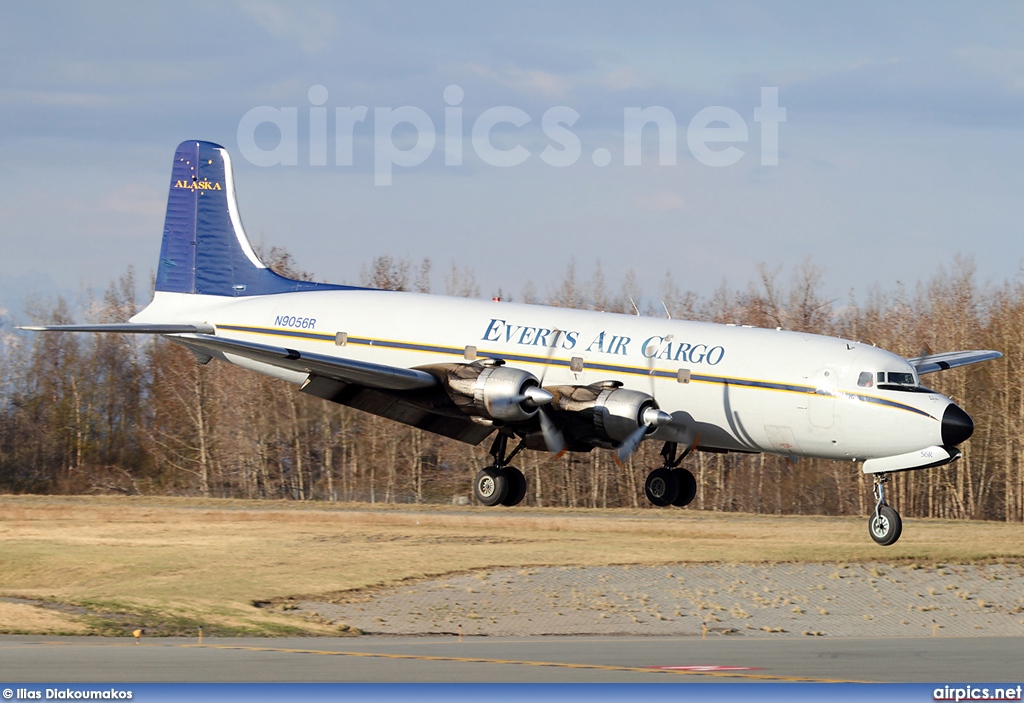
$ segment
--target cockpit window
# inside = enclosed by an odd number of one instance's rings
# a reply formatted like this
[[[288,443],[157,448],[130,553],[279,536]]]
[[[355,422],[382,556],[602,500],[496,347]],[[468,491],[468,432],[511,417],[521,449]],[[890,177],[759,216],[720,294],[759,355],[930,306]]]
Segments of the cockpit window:
[[[875,387],[880,390],[908,392],[933,392],[919,386],[915,374],[911,372],[892,372],[878,371],[876,372],[861,372],[858,376],[858,386],[866,388]]]
[[[888,382],[891,384],[912,386],[916,384],[912,373],[900,372],[888,372]]]

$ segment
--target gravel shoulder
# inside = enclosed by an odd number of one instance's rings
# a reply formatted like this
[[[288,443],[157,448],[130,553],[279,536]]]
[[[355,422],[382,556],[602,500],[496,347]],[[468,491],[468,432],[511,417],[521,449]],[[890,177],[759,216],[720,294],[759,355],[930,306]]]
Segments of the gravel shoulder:
[[[367,634],[409,635],[462,634],[466,636],[602,635],[696,635],[756,637],[824,637],[1024,636],[1024,566],[1017,564],[961,565],[892,565],[882,562],[849,564],[688,564],[653,566],[558,567],[490,570],[372,590],[354,591],[329,602],[306,600],[289,605],[290,612],[350,626]]]

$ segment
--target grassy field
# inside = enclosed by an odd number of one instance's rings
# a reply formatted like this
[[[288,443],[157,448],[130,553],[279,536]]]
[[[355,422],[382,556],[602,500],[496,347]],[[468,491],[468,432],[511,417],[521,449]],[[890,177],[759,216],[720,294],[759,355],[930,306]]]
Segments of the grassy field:
[[[141,626],[150,634],[195,634],[200,624],[209,635],[249,634],[254,635],[340,634],[340,627],[289,615],[288,597],[313,594],[324,600],[352,590],[467,571],[520,566],[742,562],[746,563],[879,561],[929,564],[1019,560],[1024,554],[1024,525],[908,519],[900,542],[889,548],[878,547],[867,537],[866,518],[780,517],[711,513],[683,510],[613,510],[499,509],[435,506],[389,506],[155,498],[0,496],[0,633],[126,634]]]

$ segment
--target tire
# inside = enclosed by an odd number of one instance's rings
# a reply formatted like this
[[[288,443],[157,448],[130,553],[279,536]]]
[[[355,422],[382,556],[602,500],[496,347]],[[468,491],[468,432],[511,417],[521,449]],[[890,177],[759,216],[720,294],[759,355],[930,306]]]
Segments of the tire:
[[[696,496],[697,492],[697,483],[693,473],[686,469],[676,469],[672,472],[677,478],[679,486],[678,495],[671,505],[682,507],[690,504]]]
[[[876,543],[883,546],[893,545],[901,536],[902,528],[902,522],[898,513],[888,505],[884,505],[880,508],[878,517],[873,513],[869,518],[869,534]]]
[[[474,482],[474,495],[479,502],[487,506],[493,506],[501,503],[507,494],[508,482],[504,473],[491,465],[481,470],[476,476]]]
[[[507,487],[507,492],[500,505],[511,507],[519,504],[525,498],[527,490],[527,480],[523,473],[515,467],[511,466],[507,466],[502,469],[505,475]]]
[[[679,494],[679,481],[672,470],[662,467],[651,471],[645,482],[645,492],[648,499],[655,506],[664,507],[672,504]]]

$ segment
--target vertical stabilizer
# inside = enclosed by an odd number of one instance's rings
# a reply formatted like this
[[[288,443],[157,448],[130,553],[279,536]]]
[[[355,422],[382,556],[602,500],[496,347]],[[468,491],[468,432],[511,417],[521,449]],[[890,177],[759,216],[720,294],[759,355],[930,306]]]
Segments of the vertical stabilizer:
[[[257,257],[242,227],[235,196],[230,158],[224,147],[208,142],[187,140],[178,146],[174,158],[156,286],[157,291],[225,296],[249,296],[308,290],[338,289],[347,287],[288,279],[273,272]]]

